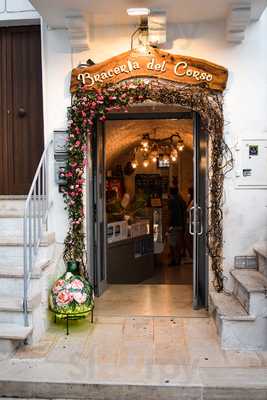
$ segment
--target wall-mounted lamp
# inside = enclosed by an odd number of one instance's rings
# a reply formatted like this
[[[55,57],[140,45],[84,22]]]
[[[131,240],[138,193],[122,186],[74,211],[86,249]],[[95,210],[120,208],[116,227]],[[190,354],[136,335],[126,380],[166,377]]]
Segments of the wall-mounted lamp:
[[[133,42],[134,38],[138,33],[138,41],[139,43],[137,47],[138,50],[143,53],[146,53],[146,49],[148,44],[155,46],[157,46],[166,42],[166,28],[167,24],[166,11],[158,9],[140,8],[129,8],[126,13],[130,16],[137,16],[141,18],[140,24],[138,28],[134,32],[131,37],[131,49],[133,49]]]

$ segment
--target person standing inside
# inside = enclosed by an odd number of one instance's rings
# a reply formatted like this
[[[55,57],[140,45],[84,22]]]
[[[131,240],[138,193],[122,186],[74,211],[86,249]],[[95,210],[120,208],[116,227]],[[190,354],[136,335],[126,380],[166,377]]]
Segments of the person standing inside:
[[[169,237],[169,241],[171,252],[172,260],[170,265],[181,265],[182,252],[184,244],[185,219],[186,211],[186,204],[182,197],[177,186],[177,187],[170,187],[170,197],[168,206],[169,212],[169,231],[168,233]]]

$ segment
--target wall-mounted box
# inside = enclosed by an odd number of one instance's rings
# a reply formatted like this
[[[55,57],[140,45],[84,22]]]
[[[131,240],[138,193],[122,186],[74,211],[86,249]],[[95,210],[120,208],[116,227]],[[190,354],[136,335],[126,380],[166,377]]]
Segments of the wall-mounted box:
[[[66,143],[67,135],[68,135],[66,131],[54,131],[54,156],[56,160],[66,160],[67,158],[67,148]]]
[[[237,188],[249,188],[254,189],[261,188],[267,188],[267,139],[242,139],[240,143],[238,150],[236,153],[236,166]]]
[[[66,184],[66,181],[64,177],[65,176],[61,176],[61,173],[65,171],[66,165],[66,161],[55,161],[54,166],[55,164],[54,172],[55,170],[55,180],[58,185],[62,185]]]

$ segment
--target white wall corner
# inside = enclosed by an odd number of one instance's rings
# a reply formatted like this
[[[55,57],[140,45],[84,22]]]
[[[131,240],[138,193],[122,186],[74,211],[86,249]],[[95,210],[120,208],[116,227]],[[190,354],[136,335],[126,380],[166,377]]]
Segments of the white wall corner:
[[[65,18],[65,22],[69,37],[70,42],[70,46],[73,51],[81,51],[88,50],[89,48],[89,26],[86,20],[81,16],[68,16]]]

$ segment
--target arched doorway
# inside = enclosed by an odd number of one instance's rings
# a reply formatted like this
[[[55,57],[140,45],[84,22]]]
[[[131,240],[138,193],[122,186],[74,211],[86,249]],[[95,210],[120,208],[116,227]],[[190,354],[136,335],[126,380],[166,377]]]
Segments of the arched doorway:
[[[143,104],[149,100],[158,103],[176,107],[184,107],[193,114],[195,144],[194,149],[195,166],[194,181],[196,185],[195,189],[195,208],[193,213],[194,237],[194,245],[195,253],[202,252],[201,260],[204,267],[201,273],[198,267],[199,260],[195,263],[194,274],[194,307],[207,306],[208,270],[208,253],[211,267],[213,274],[211,278],[217,290],[222,290],[222,217],[221,204],[224,172],[222,168],[224,156],[228,149],[223,140],[223,126],[222,91],[226,85],[227,71],[222,68],[201,60],[191,59],[177,61],[177,57],[152,49],[148,55],[140,59],[134,64],[133,60],[123,64],[115,65],[119,62],[117,57],[99,65],[73,71],[72,90],[75,94],[71,111],[71,123],[70,132],[78,132],[80,138],[78,147],[87,141],[87,136],[94,132],[96,146],[93,159],[95,164],[92,182],[94,182],[94,197],[88,212],[90,229],[89,241],[91,260],[89,267],[89,273],[95,282],[98,295],[102,292],[106,279],[106,253],[105,248],[106,230],[103,211],[104,203],[103,199],[104,185],[99,180],[104,173],[103,158],[103,132],[106,119],[111,119],[114,114],[118,120],[121,110],[128,108],[127,119],[130,115],[129,106],[136,103]],[[79,221],[79,226],[71,225],[65,242],[66,246],[65,259],[73,251],[74,237],[83,241],[83,230],[82,225]],[[174,67],[175,77],[166,76],[159,76],[159,70],[147,71],[152,55],[156,67],[154,57],[161,57],[162,73],[169,72],[166,66],[168,61]],[[196,184],[200,170],[205,171],[202,181]],[[72,143],[74,139],[71,136],[70,145],[71,154],[77,142]],[[132,78],[125,81],[124,73],[128,74],[130,70]],[[123,53],[122,58],[137,56],[129,53]],[[150,77],[136,80],[136,76],[146,76]],[[84,158],[84,153],[80,155],[80,161]],[[97,68],[106,72],[96,72]],[[190,62],[196,65],[190,68]],[[200,246],[200,239],[205,245]],[[156,75],[158,79],[150,79]],[[79,246],[83,253],[83,246]],[[139,67],[143,62],[145,66]],[[115,114],[110,111],[118,111]],[[70,221],[74,218],[70,215]]]
[[[105,124],[99,124],[94,134],[92,145],[93,177],[93,194],[91,207],[94,211],[91,247],[90,275],[93,279],[97,295],[102,295],[108,286],[114,284],[149,284],[153,283],[169,285],[176,284],[178,294],[183,284],[184,296],[190,291],[193,307],[197,308],[208,307],[208,266],[207,237],[207,183],[208,166],[207,162],[208,142],[205,132],[200,133],[200,118],[198,114],[189,110],[179,111],[178,105],[167,112],[166,107],[158,105],[157,108],[148,105],[144,107],[130,108],[127,113],[108,113]],[[159,261],[161,256],[155,248],[158,243],[153,238],[152,232],[154,224],[152,212],[160,212],[160,230],[162,237],[162,254],[167,243],[173,241],[172,233],[169,229],[168,201],[164,201],[168,196],[170,188],[173,184],[170,176],[164,174],[158,165],[155,169],[154,174],[149,174],[146,167],[141,175],[135,172],[135,181],[133,181],[134,193],[141,187],[146,186],[142,191],[146,193],[146,204],[143,209],[149,209],[141,219],[137,217],[137,221],[149,221],[150,229],[147,235],[138,234],[131,236],[116,239],[116,227],[120,227],[123,217],[115,213],[107,213],[107,193],[108,172],[112,164],[108,160],[111,155],[110,139],[114,143],[119,140],[118,146],[123,147],[123,139],[118,137],[118,126],[125,126],[125,122],[131,121],[131,129],[145,122],[146,132],[153,126],[160,127],[165,120],[170,130],[171,122],[176,122],[175,129],[181,131],[179,121],[191,121],[192,139],[191,157],[192,171],[183,188],[181,178],[177,180],[186,201],[186,192],[190,185],[193,189],[194,200],[190,208],[186,211],[188,222],[184,228],[184,238],[192,239],[192,252],[190,262],[184,263],[185,257],[178,263],[170,261],[169,269],[166,265],[165,260]],[[153,279],[158,271],[155,265],[161,262],[161,275],[168,275],[169,279]],[[151,179],[166,183],[163,193],[155,188]],[[112,137],[108,134],[115,121],[117,134]],[[156,208],[151,198],[156,191],[156,200],[160,202]],[[123,185],[123,178],[116,177],[112,180]],[[134,216],[130,230],[134,230],[137,224]],[[115,237],[109,242],[109,229],[114,230],[110,235]],[[113,223],[108,224],[110,215],[115,218]],[[187,163],[185,168],[180,164],[180,170],[191,167]],[[125,151],[126,163],[129,152]],[[152,246],[147,244],[151,237]],[[131,207],[128,207],[128,214],[131,214]],[[125,130],[126,137],[131,132]],[[130,141],[127,137],[126,143]]]

